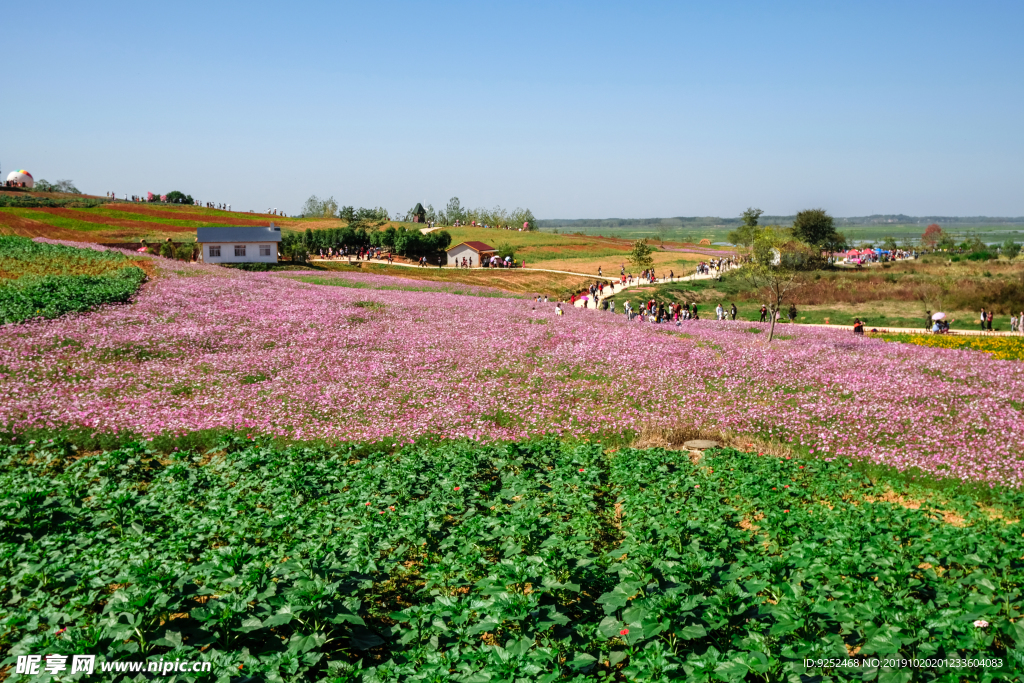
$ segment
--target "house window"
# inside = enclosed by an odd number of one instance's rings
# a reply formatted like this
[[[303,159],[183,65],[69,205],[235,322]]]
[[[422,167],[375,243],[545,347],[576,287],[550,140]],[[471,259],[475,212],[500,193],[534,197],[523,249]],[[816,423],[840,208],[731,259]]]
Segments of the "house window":
[[[271,245],[260,245],[260,257],[267,257],[271,256]]]
[[[234,245],[234,253],[235,257],[242,257],[246,256],[246,245]]]
[[[219,244],[215,246],[209,246],[208,253],[209,257],[221,257],[221,248]]]

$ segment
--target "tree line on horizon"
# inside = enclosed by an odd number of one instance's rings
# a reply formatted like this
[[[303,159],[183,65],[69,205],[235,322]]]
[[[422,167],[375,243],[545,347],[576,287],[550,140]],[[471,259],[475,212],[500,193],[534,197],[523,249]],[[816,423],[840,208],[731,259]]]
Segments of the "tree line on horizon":
[[[463,224],[476,223],[491,226],[505,226],[520,227],[525,223],[530,231],[538,229],[538,222],[530,209],[517,208],[510,210],[497,206],[491,209],[463,207],[458,197],[452,197],[443,208],[435,209],[431,203],[424,207],[424,221],[442,226],[451,226],[457,223]],[[416,210],[415,206],[403,214],[390,215],[387,209],[380,207],[370,209],[362,208],[356,209],[352,206],[340,206],[333,196],[324,200],[313,194],[306,200],[301,211],[301,217],[335,218],[347,221],[351,223],[376,222],[381,224],[389,220],[413,222]]]

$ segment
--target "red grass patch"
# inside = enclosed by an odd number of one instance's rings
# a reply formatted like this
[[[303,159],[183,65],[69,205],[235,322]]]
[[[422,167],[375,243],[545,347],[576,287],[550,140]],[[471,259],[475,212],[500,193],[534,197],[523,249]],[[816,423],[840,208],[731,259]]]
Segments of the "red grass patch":
[[[267,220],[256,218],[240,218],[192,212],[186,209],[174,211],[128,204],[106,204],[104,208],[125,212],[137,213],[138,215],[178,220],[185,220],[228,225],[251,226],[267,225]],[[281,220],[280,216],[271,216],[269,220]],[[154,223],[146,223],[146,227],[153,227]],[[192,231],[196,228],[186,228]],[[171,226],[165,226],[172,230]]]
[[[144,221],[129,220],[91,214],[86,210],[40,207],[33,207],[31,211],[35,211],[72,219],[92,224],[108,226],[114,228],[140,228],[150,230],[157,230],[161,232],[192,232],[196,228],[175,226]],[[76,231],[76,235],[82,234]]]
[[[36,220],[26,218],[4,211],[0,211],[0,234],[28,237],[43,237],[54,239],[93,242],[101,235],[85,233],[78,231],[52,226]]]

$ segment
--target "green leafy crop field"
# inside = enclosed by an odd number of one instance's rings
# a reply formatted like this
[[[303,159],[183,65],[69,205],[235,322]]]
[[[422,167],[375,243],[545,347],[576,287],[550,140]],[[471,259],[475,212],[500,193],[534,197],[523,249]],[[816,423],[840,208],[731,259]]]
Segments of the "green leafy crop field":
[[[27,238],[14,236],[0,236],[0,323],[21,322],[35,317],[53,318],[68,312],[87,311],[100,304],[127,301],[138,289],[146,277],[145,272],[120,252],[73,248],[61,245],[35,242]]]
[[[1020,495],[995,491],[983,507],[964,493],[931,499],[881,488],[844,460],[790,459],[729,450],[707,451],[702,459],[663,449],[605,451],[600,445],[547,440],[489,445],[453,442],[319,448],[283,447],[233,436],[206,455],[181,450],[165,456],[134,442],[108,452],[78,453],[61,441],[0,446],[0,646],[10,665],[18,655],[37,653],[96,654],[99,661],[212,661],[208,674],[177,674],[182,680],[368,681],[621,681],[984,680],[1014,680],[1021,671],[1011,652],[1024,644],[1024,622],[1020,621],[1024,544],[1019,523]],[[902,657],[945,660],[935,666],[891,664]],[[809,666],[807,659],[833,659],[850,665]],[[960,660],[988,662],[967,670]]]

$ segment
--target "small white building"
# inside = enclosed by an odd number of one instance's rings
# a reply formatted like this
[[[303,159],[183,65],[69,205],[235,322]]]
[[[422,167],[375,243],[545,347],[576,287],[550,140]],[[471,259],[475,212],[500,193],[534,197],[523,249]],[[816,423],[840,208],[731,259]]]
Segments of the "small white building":
[[[249,226],[241,227],[231,226],[203,227],[197,228],[197,241],[201,247],[201,260],[206,263],[278,263],[278,249],[281,238],[280,228],[271,223],[270,226]]]
[[[497,253],[497,249],[478,241],[466,241],[447,249],[447,264],[451,266],[460,266],[464,257],[469,267],[479,267],[485,258],[489,258]]]

